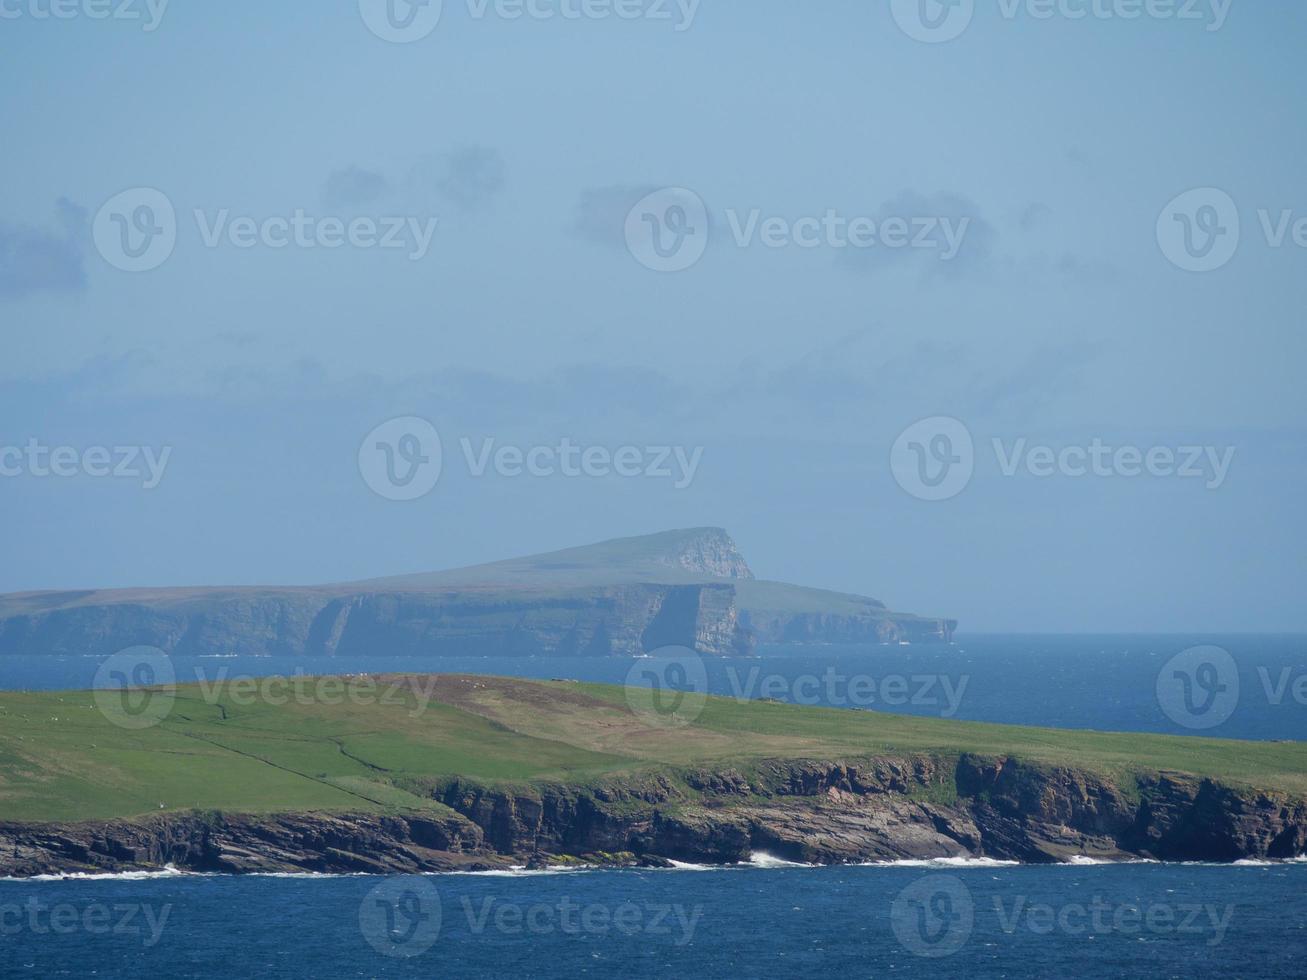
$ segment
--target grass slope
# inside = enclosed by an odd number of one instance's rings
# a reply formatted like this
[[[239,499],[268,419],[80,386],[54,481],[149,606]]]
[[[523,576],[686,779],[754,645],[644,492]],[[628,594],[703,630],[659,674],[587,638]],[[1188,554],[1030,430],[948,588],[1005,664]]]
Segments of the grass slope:
[[[370,703],[344,703],[334,694],[271,705],[230,684],[206,692],[194,684],[178,688],[171,712],[158,726],[134,732],[111,723],[95,705],[90,692],[0,693],[0,820],[63,821],[133,816],[163,810],[220,809],[235,812],[440,808],[403,788],[454,775],[489,781],[567,780],[584,783],[608,774],[660,766],[728,763],[742,766],[761,758],[832,758],[903,753],[1003,755],[1121,775],[1136,771],[1172,770],[1213,777],[1229,783],[1307,796],[1307,743],[1251,743],[1198,738],[1038,729],[710,698],[694,724],[680,728],[659,727],[631,710],[620,687],[465,676],[381,678]]]

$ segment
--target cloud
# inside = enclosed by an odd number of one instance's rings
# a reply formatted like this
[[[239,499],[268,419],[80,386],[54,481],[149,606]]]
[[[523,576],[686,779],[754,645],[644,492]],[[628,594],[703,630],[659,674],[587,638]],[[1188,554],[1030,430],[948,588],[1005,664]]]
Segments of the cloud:
[[[86,281],[84,244],[88,222],[87,210],[64,197],[57,201],[57,228],[45,229],[0,222],[0,299],[18,299],[37,292],[71,293],[84,289]]]
[[[489,204],[506,186],[506,165],[499,150],[478,146],[464,146],[438,156],[424,158],[413,168],[409,180],[425,193],[432,193],[465,211],[479,210]]]
[[[369,205],[389,199],[397,206],[413,209],[429,208],[439,201],[463,211],[476,211],[490,204],[506,185],[506,165],[498,150],[477,146],[464,146],[448,152],[421,157],[398,184],[382,173],[353,165],[330,174],[323,192],[324,203],[330,207],[344,209]]]
[[[911,238],[915,241],[925,221],[935,222],[927,234],[930,247],[887,247],[880,242],[866,247],[852,247],[841,250],[840,264],[849,269],[874,274],[890,268],[912,266],[922,271],[924,275],[957,277],[975,272],[987,265],[992,255],[998,232],[994,225],[981,214],[978,206],[964,196],[948,192],[925,195],[913,190],[906,190],[886,201],[871,216],[880,230],[888,219],[905,219],[909,226]]]
[[[996,348],[990,344],[922,339],[903,344],[892,339],[890,332],[867,327],[811,350],[793,362],[768,370],[742,371],[731,385],[694,407],[704,425],[714,424],[714,414],[726,421],[721,431],[743,432],[764,419],[776,435],[795,439],[856,439],[933,415],[953,415],[972,425],[1030,424],[1028,419],[1050,417],[1053,410],[1080,396],[1087,378],[1106,349],[1102,344],[1085,341],[1040,346],[1035,351]]]
[[[1041,417],[1058,401],[1079,390],[1093,365],[1106,351],[1106,345],[1099,342],[1078,341],[1043,347],[977,380],[972,387],[977,409],[982,414],[1024,420]]]
[[[388,195],[392,190],[389,180],[382,174],[355,166],[351,166],[341,170],[333,171],[329,176],[323,194],[323,201],[328,207],[341,208],[370,204]]]
[[[616,185],[605,187],[583,189],[575,208],[572,229],[573,233],[584,239],[595,243],[619,248],[624,246],[625,223],[630,210],[645,197],[660,189],[654,185]]]

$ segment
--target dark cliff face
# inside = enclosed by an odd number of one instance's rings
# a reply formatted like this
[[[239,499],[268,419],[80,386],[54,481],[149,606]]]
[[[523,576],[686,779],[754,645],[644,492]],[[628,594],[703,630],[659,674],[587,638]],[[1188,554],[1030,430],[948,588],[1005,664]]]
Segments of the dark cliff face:
[[[163,814],[137,820],[71,825],[0,824],[0,874],[19,875],[88,870],[115,871],[161,867],[220,872],[289,871],[404,873],[576,861],[600,864],[737,863],[760,851],[810,864],[976,855],[1043,864],[1082,855],[1106,859],[1145,857],[1167,860],[1231,861],[1246,858],[1293,858],[1307,853],[1307,803],[1173,774],[1141,776],[1124,788],[1098,775],[1071,769],[1034,767],[1005,759],[945,759],[923,756],[824,762],[765,761],[744,771],[726,768],[659,772],[615,777],[587,786],[552,784],[507,789],[456,779],[419,788],[444,806],[430,814],[295,814],[260,817],[213,814]]]
[[[712,656],[749,655],[750,635],[739,625],[732,586],[708,584],[683,586],[635,585],[556,592],[490,590],[362,593],[291,590],[268,594],[253,591],[163,590],[148,601],[131,594],[82,594],[71,604],[42,608],[0,606],[0,654],[107,654],[132,645],[152,645],[174,655],[237,654],[263,656],[405,655],[409,654],[629,656],[664,646],[686,646]]]

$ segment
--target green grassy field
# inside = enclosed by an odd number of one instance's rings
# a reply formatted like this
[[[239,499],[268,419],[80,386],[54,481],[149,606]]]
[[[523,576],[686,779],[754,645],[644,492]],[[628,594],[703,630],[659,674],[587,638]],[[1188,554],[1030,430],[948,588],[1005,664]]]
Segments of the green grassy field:
[[[211,809],[255,813],[304,810],[356,810],[439,806],[401,788],[455,775],[487,781],[592,780],[607,774],[653,767],[729,763],[771,758],[826,758],[917,753],[951,756],[966,752],[1077,767],[1116,776],[1141,771],[1178,771],[1307,798],[1307,743],[1255,743],[1184,737],[1039,729],[711,698],[689,726],[671,727],[629,705],[622,687],[482,677],[417,675],[381,678],[347,697],[336,691],[313,691],[278,705],[232,683],[207,691],[194,684],[177,688],[167,717],[153,727],[132,731],[109,720],[90,692],[0,693],[0,821],[62,821],[132,816],[163,810]]]

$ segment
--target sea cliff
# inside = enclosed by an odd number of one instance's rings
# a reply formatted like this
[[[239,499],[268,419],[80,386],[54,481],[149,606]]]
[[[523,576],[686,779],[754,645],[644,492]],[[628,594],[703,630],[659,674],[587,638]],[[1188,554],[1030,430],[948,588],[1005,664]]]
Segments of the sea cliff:
[[[1288,859],[1307,853],[1307,803],[1286,796],[1240,789],[1208,779],[1159,772],[1137,775],[1120,783],[1086,770],[1029,765],[1011,758],[913,756],[818,761],[764,760],[744,767],[660,769],[576,785],[556,782],[511,786],[459,778],[416,784],[432,799],[432,811],[283,813],[266,815],[186,812],[86,823],[0,823],[0,875],[157,870],[238,873],[264,872],[401,873],[577,864],[668,866],[673,862],[732,865],[761,852],[797,862],[827,864],[966,856],[1049,864],[1074,858],[1231,862],[1242,859]]]

